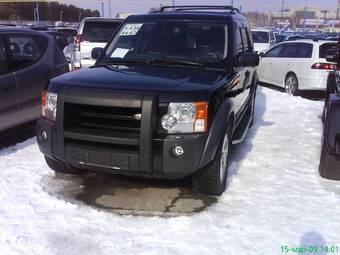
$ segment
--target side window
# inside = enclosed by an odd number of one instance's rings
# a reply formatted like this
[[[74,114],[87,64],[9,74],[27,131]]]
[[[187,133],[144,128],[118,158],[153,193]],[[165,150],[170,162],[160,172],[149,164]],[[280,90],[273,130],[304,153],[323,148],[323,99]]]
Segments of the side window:
[[[248,34],[246,28],[242,28],[241,30],[241,34],[242,38],[243,46],[244,51],[249,51],[250,49],[250,44]]]
[[[7,49],[8,61],[8,67],[10,71],[16,71],[27,67],[32,65],[38,61],[43,55],[46,49],[47,45],[47,40],[45,37],[19,33],[21,34],[8,34],[4,36],[4,41]]]
[[[299,44],[297,43],[286,43],[288,44],[284,44],[282,49],[279,54],[279,57],[284,58],[296,58],[298,56],[299,52]]]
[[[1,38],[0,39],[0,76],[4,74],[8,73],[8,69],[6,57],[5,51],[2,43]]]
[[[243,50],[243,45],[242,41],[241,30],[239,29],[237,33],[236,31],[236,47],[237,53],[244,51]]]
[[[265,57],[279,57],[280,53],[282,49],[282,45],[279,45],[273,48],[265,54]]]
[[[57,64],[61,64],[67,62],[67,61],[64,55],[60,49],[54,41],[54,63]]]
[[[313,45],[309,43],[299,43],[298,55],[297,53],[296,58],[311,58],[312,56],[313,49]]]

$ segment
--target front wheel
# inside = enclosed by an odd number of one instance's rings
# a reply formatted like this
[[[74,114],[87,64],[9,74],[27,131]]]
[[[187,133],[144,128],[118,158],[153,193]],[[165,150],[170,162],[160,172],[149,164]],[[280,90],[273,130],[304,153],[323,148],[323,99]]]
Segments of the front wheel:
[[[299,95],[299,89],[298,91],[299,84],[298,79],[295,74],[288,74],[285,80],[285,89],[287,93],[292,95],[297,96]]]
[[[327,145],[326,147],[325,139],[323,142],[320,161],[319,172],[321,177],[332,180],[340,180],[340,160],[337,156],[332,154],[327,150]]]
[[[224,192],[226,185],[227,176],[230,151],[231,147],[231,130],[229,127],[225,134],[221,143],[218,148],[217,154],[213,163],[206,168],[194,175],[192,180],[194,191],[204,194],[209,195],[220,196]]]

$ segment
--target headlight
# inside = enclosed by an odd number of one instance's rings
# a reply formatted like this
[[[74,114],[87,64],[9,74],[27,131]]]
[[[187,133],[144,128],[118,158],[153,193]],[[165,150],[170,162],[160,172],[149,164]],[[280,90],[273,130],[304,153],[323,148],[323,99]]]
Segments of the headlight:
[[[186,133],[207,132],[208,107],[208,102],[191,102],[189,103],[170,103],[168,109],[168,113],[162,117],[161,122],[161,126],[170,133]]]
[[[55,121],[56,120],[57,104],[57,94],[48,92],[47,91],[43,91],[41,95],[42,112],[42,116],[49,120]]]

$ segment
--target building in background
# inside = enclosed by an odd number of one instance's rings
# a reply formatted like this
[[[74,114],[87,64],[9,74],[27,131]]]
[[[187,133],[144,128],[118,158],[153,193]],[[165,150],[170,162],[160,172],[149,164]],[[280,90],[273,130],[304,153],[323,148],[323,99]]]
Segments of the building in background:
[[[321,30],[325,30],[329,32],[338,31],[340,24],[338,18],[338,10],[324,10],[319,7],[315,6],[306,6],[308,7],[301,6],[298,6],[281,11],[273,12],[269,14],[271,22],[270,22],[272,26],[295,29],[296,28],[316,29]]]

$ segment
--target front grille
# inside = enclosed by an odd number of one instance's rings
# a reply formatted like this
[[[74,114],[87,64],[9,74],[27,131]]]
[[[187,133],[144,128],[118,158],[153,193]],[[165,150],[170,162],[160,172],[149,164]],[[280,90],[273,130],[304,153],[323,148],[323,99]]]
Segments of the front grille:
[[[139,135],[140,130],[141,118],[141,109],[137,108],[108,107],[86,105],[72,104],[65,104],[64,128],[66,130],[70,128],[83,128],[95,130],[99,135],[101,131],[114,131],[128,133],[138,133]]]
[[[126,169],[148,173],[152,172],[153,164],[153,158],[152,147],[154,131],[157,129],[156,118],[158,112],[156,108],[157,103],[156,96],[152,94],[128,93],[106,91],[102,90],[80,89],[67,88],[63,89],[59,92],[58,101],[57,124],[58,122],[56,147],[65,148],[56,158],[64,159],[68,157],[69,162],[77,164],[81,161],[90,164],[102,160],[102,165],[119,167],[122,169]],[[72,151],[72,155],[68,154]]]

